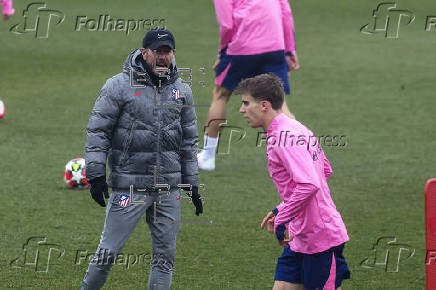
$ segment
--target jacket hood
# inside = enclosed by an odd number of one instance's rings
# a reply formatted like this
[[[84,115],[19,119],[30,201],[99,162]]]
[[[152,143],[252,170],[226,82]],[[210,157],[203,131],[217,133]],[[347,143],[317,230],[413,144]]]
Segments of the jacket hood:
[[[151,76],[152,73],[148,71],[144,64],[142,60],[141,62],[142,56],[140,49],[136,49],[130,53],[125,61],[123,65],[123,72],[129,75],[131,70],[133,70],[133,83],[138,84],[146,85],[153,86],[158,85],[154,83],[154,80],[162,79],[162,84],[170,83],[174,83],[178,77],[178,73],[174,57],[170,69],[170,75],[169,73],[170,78],[162,77],[160,78],[156,76]]]

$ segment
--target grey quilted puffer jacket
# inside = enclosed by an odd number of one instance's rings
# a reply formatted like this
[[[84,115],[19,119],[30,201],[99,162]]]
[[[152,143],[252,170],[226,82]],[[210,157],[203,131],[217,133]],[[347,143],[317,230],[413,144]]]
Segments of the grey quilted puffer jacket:
[[[198,186],[197,143],[198,138],[196,116],[191,88],[179,78],[175,64],[169,79],[160,86],[155,86],[140,60],[142,56],[139,49],[130,54],[124,64],[123,72],[107,80],[96,101],[87,128],[87,138],[85,152],[87,179],[91,180],[98,177],[106,176],[106,159],[110,168],[109,185],[114,188],[126,189],[132,185],[136,188],[152,188],[157,184],[167,184],[174,188],[180,183]]]

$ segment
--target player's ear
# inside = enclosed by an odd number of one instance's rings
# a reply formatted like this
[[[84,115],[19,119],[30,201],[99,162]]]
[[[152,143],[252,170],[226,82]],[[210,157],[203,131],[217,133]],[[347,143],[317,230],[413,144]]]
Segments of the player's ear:
[[[144,48],[139,49],[141,50],[141,54],[142,54],[144,61],[147,55],[147,50],[148,49]]]
[[[272,107],[271,106],[270,102],[266,101],[262,101],[261,104],[261,111],[264,112],[270,111],[268,110]]]

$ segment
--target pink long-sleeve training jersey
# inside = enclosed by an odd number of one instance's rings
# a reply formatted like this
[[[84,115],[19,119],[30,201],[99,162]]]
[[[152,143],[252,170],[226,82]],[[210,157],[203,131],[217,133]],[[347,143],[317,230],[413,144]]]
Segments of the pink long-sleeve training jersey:
[[[13,15],[15,11],[12,4],[12,0],[0,0],[0,1],[2,8],[2,14],[5,15]]]
[[[220,51],[227,46],[227,54],[232,55],[250,55],[282,50],[289,52],[295,55],[294,23],[291,9],[288,0],[214,0],[216,15],[218,23],[220,27]]]
[[[299,122],[289,118],[285,114],[280,114],[274,118],[267,131],[267,156],[269,173],[278,190],[280,196],[283,202],[277,206],[274,227],[275,231],[280,224],[287,224],[287,230],[293,239],[289,244],[293,251],[308,254],[318,253],[343,243],[349,240],[346,229],[341,216],[332,200],[327,182],[327,178],[332,174],[331,166],[322,149],[312,132]]]

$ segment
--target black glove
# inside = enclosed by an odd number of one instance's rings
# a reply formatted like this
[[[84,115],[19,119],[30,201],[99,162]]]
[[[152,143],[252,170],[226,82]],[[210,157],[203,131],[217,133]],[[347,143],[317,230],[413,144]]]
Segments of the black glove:
[[[193,186],[191,190],[191,198],[192,202],[196,208],[195,214],[198,216],[199,214],[203,213],[203,207],[201,197],[199,193],[198,192],[198,187],[194,186]]]
[[[90,180],[89,182],[91,185],[90,192],[92,197],[100,206],[105,207],[105,202],[103,196],[104,194],[104,197],[109,198],[108,190],[108,186],[106,182],[106,177],[102,176],[104,177],[100,177]]]

